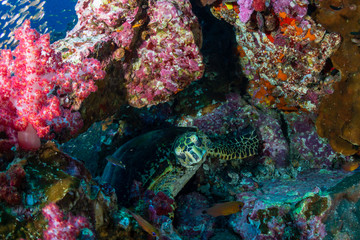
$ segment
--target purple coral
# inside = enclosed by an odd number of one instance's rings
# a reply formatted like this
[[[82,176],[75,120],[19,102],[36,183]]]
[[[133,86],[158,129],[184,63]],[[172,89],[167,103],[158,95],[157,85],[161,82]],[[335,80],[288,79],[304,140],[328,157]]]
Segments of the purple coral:
[[[150,19],[148,32],[150,36],[140,46],[137,51],[138,58],[134,61],[127,75],[126,74],[129,103],[136,107],[142,107],[168,101],[170,96],[180,91],[193,81],[201,78],[204,68],[200,52],[191,29],[197,23],[196,18],[191,9],[191,3],[187,0],[181,0],[174,1],[169,0],[165,1],[150,1],[148,13]]]
[[[296,2],[292,0],[271,0],[271,4],[273,8],[275,13],[277,14],[281,12],[285,12],[289,17],[295,17],[297,20],[301,21],[306,14],[307,12],[307,8],[308,2],[307,0],[303,0],[297,1]]]
[[[223,104],[211,112],[194,120],[192,124],[207,134],[217,134],[221,135],[246,128],[247,126],[252,125],[256,128],[263,142],[262,154],[262,161],[266,158],[271,158],[275,163],[277,167],[285,167],[289,150],[289,146],[283,133],[278,115],[274,112],[265,110],[261,112],[257,110],[252,106],[247,104],[238,94],[229,94],[227,97],[227,102]]]
[[[246,22],[250,19],[252,12],[253,14],[254,9],[252,5],[253,1],[254,0],[238,0],[237,3],[239,5],[239,9],[240,13],[239,12],[239,17],[241,21],[241,22],[245,23]]]
[[[301,235],[301,240],[319,240],[324,239],[327,234],[325,228],[325,224],[322,223],[321,217],[317,216],[312,216],[307,220],[303,218],[298,219],[296,224],[300,231]]]
[[[245,103],[238,94],[228,94],[227,97],[227,102],[221,105],[217,108],[212,111],[212,112],[198,118],[194,119],[193,125],[197,127],[202,131],[208,134],[216,134],[220,135],[225,134],[228,132],[237,131],[238,129],[242,129],[249,125],[249,115],[254,114],[253,109],[245,109]],[[250,110],[248,112],[245,110]]]
[[[280,125],[280,123],[276,116],[271,116],[270,112],[266,114],[260,112],[259,118],[255,125],[258,128],[263,141],[263,154],[264,158],[269,157],[275,162],[278,167],[286,167],[286,160],[289,151],[289,147]]]
[[[311,165],[311,167],[318,168],[330,168],[333,164],[340,156],[333,151],[329,143],[319,137],[317,133],[312,119],[311,115],[307,114],[298,115],[296,114],[289,114],[285,116],[288,122],[289,122],[290,130],[289,134],[290,144],[295,153],[300,157],[299,161],[300,165],[307,163]]]

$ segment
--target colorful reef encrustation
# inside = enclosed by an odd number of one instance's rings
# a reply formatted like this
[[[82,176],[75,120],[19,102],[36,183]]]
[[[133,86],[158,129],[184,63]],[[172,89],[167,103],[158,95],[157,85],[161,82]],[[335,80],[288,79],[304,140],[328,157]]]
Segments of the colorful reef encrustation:
[[[19,9],[9,0],[0,4],[13,9],[1,17],[5,26],[19,25],[8,37],[8,42],[19,41],[0,50],[0,239],[44,240],[189,239],[305,239],[309,240],[332,239],[357,239],[360,234],[358,223],[360,198],[359,148],[360,140],[358,95],[360,43],[359,18],[360,4],[354,0],[309,1],[305,0],[120,0],[79,0],[75,7],[77,19],[66,34],[43,34],[45,24],[35,30],[36,23],[48,1],[17,1]],[[27,9],[38,9],[33,17]]]

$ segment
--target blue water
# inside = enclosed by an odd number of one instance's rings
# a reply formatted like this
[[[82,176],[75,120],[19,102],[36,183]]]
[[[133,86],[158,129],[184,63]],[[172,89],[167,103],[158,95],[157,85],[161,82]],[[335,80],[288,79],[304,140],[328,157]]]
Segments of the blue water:
[[[1,29],[0,40],[0,48],[14,48],[16,45],[13,35],[13,31],[23,23],[27,19],[31,19],[31,26],[41,33],[50,33],[51,39],[51,43],[66,36],[66,32],[70,30],[75,26],[77,19],[75,10],[76,0],[46,1],[42,0],[2,0],[0,6],[0,25]]]

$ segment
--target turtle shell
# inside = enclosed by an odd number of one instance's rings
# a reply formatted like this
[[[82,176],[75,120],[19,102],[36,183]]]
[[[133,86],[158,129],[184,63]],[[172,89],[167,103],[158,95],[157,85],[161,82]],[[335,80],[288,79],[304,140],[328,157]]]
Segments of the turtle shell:
[[[242,159],[257,154],[259,144],[259,140],[254,129],[243,131],[239,134],[220,136],[214,138],[210,138],[203,133],[194,131],[194,128],[173,127],[171,128],[152,131],[137,137],[129,141],[120,147],[113,155],[108,157],[109,162],[106,167],[102,176],[102,181],[110,183],[116,190],[119,200],[125,203],[129,199],[131,187],[135,180],[142,183],[143,187],[155,192],[162,191],[166,193],[170,196],[175,197],[195,173],[205,160],[207,155],[227,160],[236,159]]]
[[[168,194],[174,198],[178,193],[185,185],[196,172],[205,160],[207,151],[204,139],[196,132],[187,132],[178,137],[175,141],[172,148],[171,156],[166,156],[165,158],[167,162],[167,167],[164,172],[159,172],[152,177],[150,184],[148,188],[149,189],[155,192],[162,191]]]
[[[109,183],[115,188],[119,201],[126,205],[129,199],[131,187],[135,180],[141,182],[143,187],[155,191],[163,191],[174,197],[181,189],[196,171],[193,168],[187,169],[177,162],[175,155],[172,152],[174,142],[178,137],[187,132],[196,130],[193,128],[174,127],[172,128],[162,129],[149,132],[134,138],[121,146],[113,155],[108,157],[108,161],[100,181]]]

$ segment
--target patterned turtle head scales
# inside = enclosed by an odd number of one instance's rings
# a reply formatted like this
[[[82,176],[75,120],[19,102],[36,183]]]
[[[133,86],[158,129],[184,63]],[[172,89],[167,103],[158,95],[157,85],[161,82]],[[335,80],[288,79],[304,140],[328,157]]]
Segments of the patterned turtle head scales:
[[[173,150],[175,154],[177,161],[184,167],[188,168],[193,166],[197,164],[202,161],[202,160],[205,156],[207,151],[206,144],[206,139],[202,136],[196,132],[189,132],[180,136],[174,143]]]

